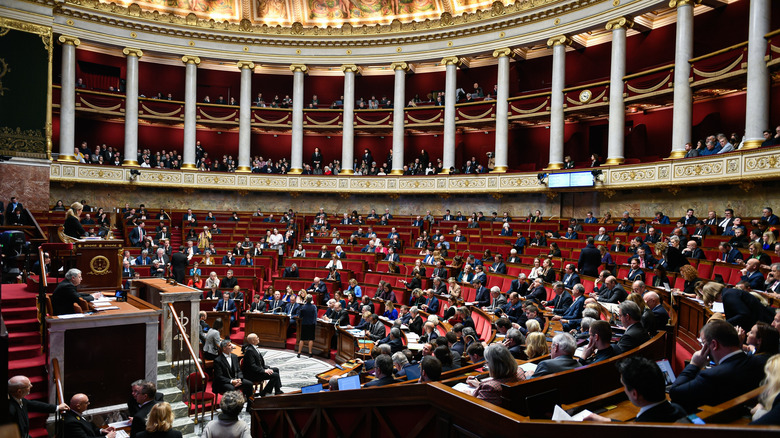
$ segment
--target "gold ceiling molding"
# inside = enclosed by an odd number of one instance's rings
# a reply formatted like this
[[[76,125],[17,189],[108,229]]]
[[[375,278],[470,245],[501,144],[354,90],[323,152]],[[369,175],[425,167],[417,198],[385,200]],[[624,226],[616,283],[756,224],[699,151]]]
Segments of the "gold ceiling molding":
[[[119,17],[129,17],[132,21],[112,17],[110,26],[158,34],[221,42],[245,44],[279,45],[278,36],[288,36],[295,39],[285,42],[285,46],[306,47],[329,47],[391,45],[407,44],[421,42],[419,32],[432,31],[433,35],[426,35],[425,40],[451,39],[458,36],[490,33],[512,27],[530,24],[606,2],[610,0],[520,0],[502,9],[492,5],[490,9],[455,15],[445,11],[438,20],[413,21],[402,23],[396,20],[388,24],[355,24],[345,23],[339,27],[306,27],[297,22],[290,26],[255,24],[246,19],[236,22],[200,19],[193,14],[185,15],[168,14],[140,8],[125,7],[115,3],[104,3],[97,0],[66,0],[63,4],[55,10],[54,14],[105,24],[107,14]],[[384,40],[369,38],[364,41],[339,41],[322,37],[391,35],[409,34],[403,37]],[[464,25],[469,27],[455,30],[449,28]],[[188,29],[176,29],[170,25],[181,26]],[[507,18],[497,22],[497,16]]]
[[[623,16],[625,17],[618,17],[607,22],[606,27],[607,30],[625,29],[629,29],[633,28],[634,22],[631,17]]]
[[[140,59],[143,55],[143,51],[139,49],[131,48],[127,47],[122,50],[122,53],[126,56],[134,56]]]

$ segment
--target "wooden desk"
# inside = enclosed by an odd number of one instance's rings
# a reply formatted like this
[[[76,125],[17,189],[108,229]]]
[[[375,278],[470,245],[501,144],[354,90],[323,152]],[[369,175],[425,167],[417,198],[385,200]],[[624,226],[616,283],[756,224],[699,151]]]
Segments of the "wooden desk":
[[[76,257],[76,267],[82,271],[82,281],[78,289],[86,292],[100,290],[114,290],[122,288],[122,262],[123,242],[119,240],[85,239],[74,242],[74,250]]]
[[[335,325],[330,323],[326,323],[318,319],[315,328],[315,339],[314,337],[312,352],[317,355],[329,358],[330,352],[331,341],[335,333]],[[300,340],[301,336],[301,328],[300,319],[297,322],[297,339]],[[303,351],[308,352],[306,344]]]
[[[206,322],[211,328],[216,320],[216,319],[221,318],[223,322],[223,326],[220,331],[220,337],[223,339],[229,339],[230,334],[231,330],[230,320],[231,312],[213,311],[206,311]]]
[[[560,406],[565,410],[574,413],[586,409],[599,415],[615,420],[624,422],[634,419],[639,412],[639,408],[633,405],[628,399],[622,387],[603,394],[584,400],[570,404],[564,404]]]
[[[353,361],[347,361],[342,366],[343,370],[335,367],[325,372],[321,373],[317,375],[318,383],[328,383],[330,379],[335,376],[339,376],[346,375],[360,366],[361,365]]]
[[[259,337],[260,345],[264,347],[285,348],[288,328],[290,324],[290,317],[285,314],[259,313],[253,313],[247,312],[245,315],[245,336],[253,332]]]
[[[64,393],[69,394],[80,392],[91,394],[92,409],[126,403],[129,383],[140,378],[152,381],[157,381],[157,358],[160,309],[130,295],[127,302],[115,302],[116,309],[69,318],[64,316],[47,318],[50,355],[51,359],[57,359],[61,367]],[[49,403],[55,403],[56,394],[53,379],[49,379]]]
[[[364,339],[363,337],[357,337],[352,334],[346,329],[339,327],[336,328],[337,344],[337,352],[335,357],[336,363],[343,363],[354,359],[357,357],[360,347],[357,340]]]
[[[198,346],[200,328],[198,314],[200,307],[200,301],[203,295],[200,290],[179,284],[173,285],[167,283],[165,279],[155,278],[133,280],[133,286],[137,288],[139,298],[161,308],[162,312],[161,319],[161,340],[162,348],[166,354],[166,360],[170,362],[190,360],[189,354],[183,343],[179,338],[178,330],[174,328],[174,325],[168,304],[171,303],[192,345]]]

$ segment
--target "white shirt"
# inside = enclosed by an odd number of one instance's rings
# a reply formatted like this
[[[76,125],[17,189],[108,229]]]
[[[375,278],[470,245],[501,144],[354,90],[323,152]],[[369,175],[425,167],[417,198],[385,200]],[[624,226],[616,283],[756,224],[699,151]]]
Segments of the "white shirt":
[[[279,245],[284,243],[284,237],[280,234],[276,233],[278,234],[272,234],[269,238],[269,243],[272,245]]]
[[[227,362],[229,367],[232,367],[232,361],[231,354],[224,354],[223,352],[223,355],[225,358]]]

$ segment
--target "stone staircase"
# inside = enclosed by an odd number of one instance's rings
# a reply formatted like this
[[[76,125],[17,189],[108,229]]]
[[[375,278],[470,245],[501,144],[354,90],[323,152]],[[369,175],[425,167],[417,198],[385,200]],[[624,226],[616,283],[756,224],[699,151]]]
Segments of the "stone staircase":
[[[195,424],[188,414],[188,406],[182,401],[182,391],[176,375],[174,374],[170,363],[165,360],[165,352],[161,350],[158,353],[157,376],[157,390],[164,395],[164,400],[170,404],[175,418],[173,425],[173,429],[181,432],[184,437],[195,437],[200,435],[195,434]]]

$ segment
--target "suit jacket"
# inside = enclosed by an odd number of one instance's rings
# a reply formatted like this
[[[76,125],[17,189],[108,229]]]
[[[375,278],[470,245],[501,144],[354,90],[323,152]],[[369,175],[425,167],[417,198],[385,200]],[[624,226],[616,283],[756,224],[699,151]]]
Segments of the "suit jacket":
[[[570,356],[559,356],[555,358],[542,361],[539,363],[532,377],[534,378],[563,371],[570,370],[580,366],[579,362]]]
[[[363,387],[365,388],[372,387],[376,387],[388,385],[395,383],[395,379],[391,374],[390,376],[386,376],[379,379],[375,379],[371,381],[364,384]]]
[[[614,346],[610,345],[610,346],[602,350],[598,350],[596,354],[589,358],[579,360],[581,365],[588,365],[606,360],[616,355],[617,353]]]
[[[665,401],[660,404],[649,409],[640,415],[636,417],[634,421],[639,422],[655,422],[672,423],[687,415],[684,409],[680,405],[666,401]]]
[[[565,311],[560,314],[562,319],[570,320],[575,319],[582,318],[582,313],[584,309],[585,296],[581,296],[574,300],[571,304]]]
[[[131,426],[130,437],[133,438],[139,433],[145,430],[147,418],[152,408],[159,401],[155,400],[148,402],[142,406],[138,409],[133,417],[132,425]],[[66,436],[70,437],[66,433]]]
[[[287,306],[286,302],[280,299],[281,300],[273,300],[269,302],[268,310],[272,312],[284,312]]]
[[[553,309],[554,314],[564,314],[573,303],[573,299],[570,293],[565,290],[563,293],[553,298],[553,300],[549,304]]]
[[[299,272],[297,269],[293,271],[291,267],[287,267],[286,269],[285,267],[283,274],[283,278],[299,278]]]
[[[628,295],[624,288],[620,284],[616,284],[614,288],[608,291],[603,297],[599,297],[598,301],[609,303],[616,303],[624,301]]]
[[[488,306],[490,302],[490,290],[482,285],[476,292],[476,296],[475,301],[477,302],[477,306],[480,307]]]
[[[528,293],[529,283],[524,281],[522,282],[516,279],[511,282],[510,290],[506,292],[508,296],[512,292],[517,292],[519,296],[524,296]]]
[[[758,387],[764,376],[763,367],[764,362],[755,356],[739,352],[715,366],[708,369],[701,370],[694,365],[689,365],[682,371],[673,384],[669,392],[672,401],[679,404],[688,412],[692,412],[701,405],[706,404],[714,406]]]
[[[531,292],[527,295],[525,299],[534,300],[540,303],[546,300],[547,296],[547,292],[544,286],[540,286],[530,291]]]
[[[419,335],[423,334],[422,333],[423,324],[423,320],[421,316],[417,314],[417,317],[410,320],[408,324],[409,330]]]
[[[627,328],[626,330],[619,340],[615,347],[618,354],[631,350],[639,346],[649,340],[650,338],[647,332],[641,323],[636,323]]]
[[[722,298],[725,315],[728,322],[735,326],[740,326],[746,331],[751,330],[753,325],[759,320],[770,324],[774,316],[774,312],[765,307],[754,297],[751,294],[740,289],[732,288],[722,290]]]
[[[438,312],[439,306],[439,300],[435,297],[433,297],[429,299],[426,299],[427,309],[427,313],[431,314],[435,314]]]
[[[698,260],[706,259],[706,257],[702,249],[698,248],[697,248],[693,251],[688,251],[686,250],[682,251],[682,256],[689,258],[700,259]]]
[[[588,244],[581,250],[577,265],[580,273],[593,277],[598,277],[598,270],[601,265],[601,256],[599,251],[593,244]]]
[[[237,389],[230,382],[234,379],[243,379],[243,374],[240,368],[238,357],[234,354],[231,353],[231,362],[229,365],[224,355],[221,353],[213,360],[214,368],[214,377],[213,386],[214,392],[221,394]]]
[[[496,262],[491,266],[490,270],[495,273],[502,274],[506,274],[507,271],[506,264],[502,262]]]
[[[750,287],[755,290],[760,290],[764,289],[764,283],[765,283],[763,275],[758,271],[754,271],[748,275],[744,275],[741,277],[741,281],[747,281],[750,283]]]
[[[572,289],[575,285],[580,283],[581,282],[580,277],[575,273],[571,273],[573,274],[564,274],[563,279],[564,287],[568,289]]]
[[[343,326],[349,325],[349,315],[346,310],[342,309],[341,311],[337,312],[333,312],[330,317],[333,322],[334,320],[336,325]]]
[[[384,326],[382,322],[378,321],[371,325],[367,334],[372,340],[377,341],[386,337],[386,331]]]
[[[271,377],[264,371],[270,368],[265,365],[263,357],[252,344],[247,344],[244,349],[244,355],[242,365],[242,370],[244,378],[255,382],[267,380]]]
[[[79,302],[79,294],[77,291],[77,287],[68,280],[64,280],[58,284],[53,293],[51,298],[53,311],[54,315],[72,314],[74,313],[73,304]]]
[[[227,306],[227,311],[233,313],[237,311],[237,308],[233,299],[228,299]],[[220,299],[217,304],[215,308],[215,311],[224,311],[225,307],[225,303],[224,299]]]
[[[8,399],[9,407],[10,419],[16,423],[19,427],[21,438],[28,438],[29,434],[29,412],[50,413],[54,413],[56,410],[56,406],[54,405],[34,400],[21,399],[21,405],[12,398]]]
[[[139,227],[135,227],[130,230],[129,237],[130,241],[133,246],[140,246],[143,238],[144,238],[146,234],[145,230],[144,229],[143,236],[139,231]]]
[[[95,438],[102,437],[102,435],[99,428],[91,422],[85,419],[79,414],[73,411],[68,411],[63,415],[64,423],[64,436],[68,438]]]
[[[395,353],[403,350],[404,346],[400,338],[392,340],[388,337],[378,341],[376,345],[387,344],[391,347],[391,353]]]

